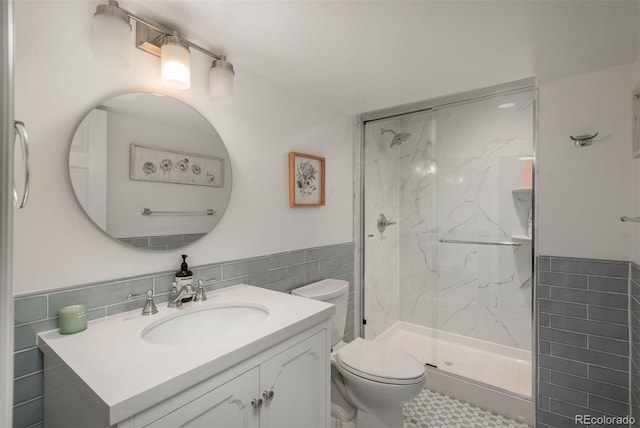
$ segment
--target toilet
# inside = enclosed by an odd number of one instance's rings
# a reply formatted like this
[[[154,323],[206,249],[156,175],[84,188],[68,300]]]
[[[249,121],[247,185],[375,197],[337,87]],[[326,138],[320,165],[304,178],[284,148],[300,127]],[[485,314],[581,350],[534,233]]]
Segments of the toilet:
[[[335,313],[331,320],[331,341],[332,345],[331,364],[331,376],[332,428],[403,427],[402,405],[417,396],[423,388],[426,376],[425,369],[421,363],[405,352],[380,343],[358,338],[347,344],[342,340],[346,323],[349,283],[343,280],[327,279],[290,291],[292,295],[324,301],[335,305]]]

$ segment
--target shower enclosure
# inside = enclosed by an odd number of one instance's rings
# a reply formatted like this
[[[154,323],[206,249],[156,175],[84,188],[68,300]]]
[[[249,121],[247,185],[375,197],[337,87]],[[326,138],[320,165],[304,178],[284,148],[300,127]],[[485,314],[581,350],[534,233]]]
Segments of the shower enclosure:
[[[468,99],[444,100],[418,105],[413,113],[410,107],[368,114],[374,118],[364,120],[362,156],[362,268],[364,337],[406,350],[438,373],[494,391],[530,401],[532,396],[532,371],[533,295],[533,157],[535,93],[530,85],[513,90],[492,90],[492,95],[469,94]]]

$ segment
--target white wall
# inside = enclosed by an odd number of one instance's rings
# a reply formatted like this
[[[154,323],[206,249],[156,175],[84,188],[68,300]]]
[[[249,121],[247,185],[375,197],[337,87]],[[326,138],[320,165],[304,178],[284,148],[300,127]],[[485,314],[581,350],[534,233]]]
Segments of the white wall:
[[[619,218],[624,215],[635,216],[640,215],[632,205],[631,114],[631,90],[634,78],[632,65],[622,65],[568,78],[539,83],[539,115],[537,194],[538,214],[537,220],[538,242],[538,254],[545,255],[629,261],[635,225],[621,222]],[[575,148],[569,136],[597,132],[601,133],[591,147]]]
[[[198,53],[192,53],[192,89],[185,91],[168,90],[159,83],[159,59],[134,49],[130,68],[123,70],[112,69],[95,62],[90,49],[91,19],[97,2],[28,1],[15,3],[16,35],[15,117],[25,122],[29,129],[32,157],[32,185],[28,207],[15,213],[14,293],[19,294],[178,268],[179,253],[187,253],[192,266],[352,240],[352,118],[326,111],[287,92],[248,70],[236,69],[235,93],[232,101],[213,101],[208,98],[206,82],[210,60]],[[68,175],[68,147],[75,128],[89,108],[115,94],[137,90],[153,91],[174,96],[197,109],[213,124],[225,142],[230,155],[233,173],[233,191],[228,209],[218,226],[207,236],[183,250],[158,253],[132,249],[108,237],[87,218],[75,200]],[[327,160],[326,206],[319,208],[288,208],[287,153],[293,150],[324,156]]]
[[[130,143],[151,147],[222,158],[226,157],[223,144],[211,128],[207,134],[197,130],[180,129],[170,124],[146,121],[140,118],[109,112],[107,129],[108,139],[108,170],[109,168],[107,230],[109,235],[120,238],[195,233],[205,233],[212,229],[219,220],[220,216],[144,216],[140,214],[142,207],[154,210],[200,211],[211,209],[223,214],[231,185],[231,172],[229,166],[225,161],[224,172],[224,187],[215,187],[130,180]]]

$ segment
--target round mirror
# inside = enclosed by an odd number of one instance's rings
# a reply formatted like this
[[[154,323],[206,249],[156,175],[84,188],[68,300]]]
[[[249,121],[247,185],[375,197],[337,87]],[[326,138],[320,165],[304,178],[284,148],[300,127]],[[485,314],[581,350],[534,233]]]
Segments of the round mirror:
[[[72,186],[80,205],[95,224],[112,237],[132,246],[152,250],[169,250],[192,243],[213,229],[222,217],[230,198],[232,183],[230,162],[224,143],[214,128],[204,117],[187,105],[170,97],[149,93],[130,93],[110,98],[91,110],[76,129],[69,152],[69,169]]]

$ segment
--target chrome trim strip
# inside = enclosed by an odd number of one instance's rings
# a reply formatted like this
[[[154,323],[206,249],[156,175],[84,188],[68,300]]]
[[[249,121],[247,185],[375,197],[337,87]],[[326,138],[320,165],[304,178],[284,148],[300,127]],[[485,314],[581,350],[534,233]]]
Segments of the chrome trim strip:
[[[12,427],[13,403],[13,382],[14,320],[12,272],[13,226],[13,167],[14,100],[13,84],[14,74],[14,43],[13,0],[0,1],[0,101],[2,105],[0,128],[0,263],[0,426]]]
[[[536,84],[536,77],[530,77],[498,85],[437,98],[419,102],[406,104],[394,107],[371,111],[361,115],[361,119],[363,123],[376,120],[384,119],[396,116],[423,111],[461,102],[469,102],[480,98],[491,97],[504,93],[520,90],[534,88]]]
[[[538,254],[537,214],[537,167],[538,163],[537,159],[539,119],[539,108],[537,79],[534,79],[533,97],[534,95],[533,121],[532,174],[532,244],[531,261],[532,275],[531,279],[532,289],[531,294],[532,298],[531,303],[532,318],[531,345],[532,353],[531,357],[532,365],[532,369],[530,375],[532,379],[532,398],[534,405],[534,422],[533,426],[537,426],[538,420],[538,374],[539,370],[538,353],[539,324],[537,307],[538,289]]]

